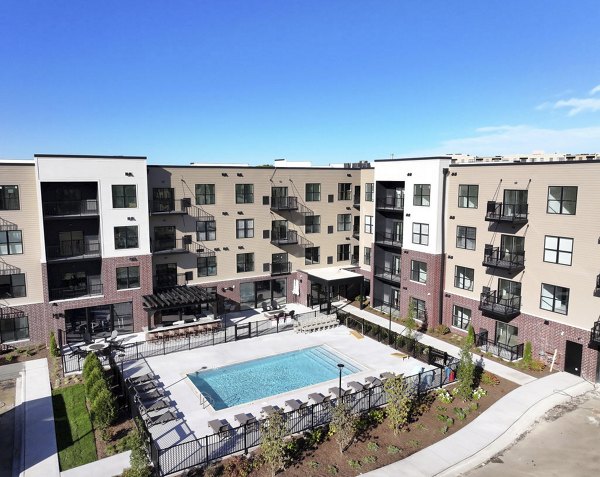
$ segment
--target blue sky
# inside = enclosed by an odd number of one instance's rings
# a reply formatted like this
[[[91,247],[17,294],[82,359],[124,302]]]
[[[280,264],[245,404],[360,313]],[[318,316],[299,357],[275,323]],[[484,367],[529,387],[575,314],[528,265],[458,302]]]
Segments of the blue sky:
[[[431,1],[266,1],[47,1],[1,0],[0,11],[0,158],[31,158],[34,153],[147,155],[150,163],[225,162],[269,163],[275,158],[310,161],[320,164],[439,153],[502,154],[529,152],[600,152],[600,38],[597,32],[600,1],[527,0]]]

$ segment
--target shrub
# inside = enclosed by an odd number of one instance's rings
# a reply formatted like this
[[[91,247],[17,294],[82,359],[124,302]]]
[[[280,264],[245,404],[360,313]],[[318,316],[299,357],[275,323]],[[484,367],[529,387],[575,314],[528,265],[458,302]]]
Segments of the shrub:
[[[309,461],[307,465],[308,465],[308,467],[312,469],[316,469],[318,468],[320,464],[318,462],[314,461]]]
[[[446,404],[451,404],[454,399],[454,397],[447,390],[443,389],[439,389],[437,392],[437,398],[442,402]]]
[[[385,410],[381,409],[374,409],[370,411],[369,410],[368,417],[370,422],[375,425],[379,425],[384,422],[385,418]]]
[[[469,333],[461,348],[459,356],[460,362],[459,362],[457,371],[458,385],[456,389],[459,396],[465,401],[471,400],[472,392],[475,376],[475,364],[474,364],[471,350],[473,346],[473,342],[471,338],[472,325],[469,328]]]
[[[356,433],[357,421],[357,417],[352,414],[348,406],[341,400],[339,400],[333,409],[330,427],[334,432],[334,437],[339,446],[340,454],[342,454],[350,445],[354,439]]]
[[[387,448],[387,453],[391,455],[397,454],[401,452],[400,448],[399,448],[396,446],[392,445],[388,445]]]
[[[108,388],[104,379],[104,372],[98,369],[93,369],[85,379],[84,384],[86,396],[90,402],[92,401],[90,397],[90,392],[93,387],[99,382],[104,382],[106,389]]]
[[[262,438],[260,447],[262,457],[271,469],[273,477],[276,472],[283,468],[285,463],[285,452],[286,452],[284,439],[286,432],[285,422],[281,413],[277,412],[269,416],[269,418],[261,422],[261,430]]]
[[[495,386],[500,384],[500,381],[498,377],[493,374],[486,371],[482,374],[480,381],[480,383],[484,385]]]
[[[50,334],[50,355],[53,357],[58,357],[60,354],[56,341],[55,334],[56,333],[52,332]]]
[[[465,420],[467,416],[467,414],[465,410],[461,408],[455,406],[454,411],[458,419],[461,421]]]
[[[434,327],[434,333],[441,335],[445,335],[451,332],[448,326],[444,324],[439,324]]]
[[[107,388],[101,390],[96,397],[96,399],[92,402],[91,409],[92,419],[96,428],[104,429],[111,425],[117,414],[117,409],[114,395]]]
[[[82,375],[84,380],[86,379],[88,374],[94,369],[104,370],[103,369],[102,365],[98,357],[95,353],[89,353],[86,357],[83,364]]]
[[[473,398],[476,400],[478,400],[485,396],[488,393],[483,388],[479,387],[473,391],[472,394]]]
[[[367,449],[370,451],[375,452],[379,450],[379,446],[376,442],[372,441],[367,444]]]
[[[362,464],[365,465],[372,464],[376,462],[377,461],[377,457],[372,455],[367,455],[369,456],[365,456],[361,461]]]
[[[348,465],[353,469],[358,469],[362,466],[361,465],[360,461],[354,460],[348,460]]]
[[[398,375],[387,380],[384,385],[384,391],[388,400],[387,412],[389,419],[389,424],[395,435],[407,424],[410,418],[413,404],[413,397],[411,388],[402,375]]]
[[[98,379],[90,385],[89,389],[86,388],[86,396],[89,402],[92,403],[98,397],[99,393],[103,390],[108,389],[105,379]]]
[[[328,473],[332,475],[337,475],[338,471],[338,470],[337,466],[333,465],[328,465],[327,470]]]
[[[533,360],[532,353],[532,345],[530,341],[527,341],[524,346],[524,350],[523,355],[522,362],[526,367],[530,367]]]
[[[468,326],[467,335],[467,341],[470,341],[472,347],[475,344],[476,338],[474,329],[472,325],[470,325]]]
[[[449,428],[447,425],[445,425],[440,428],[440,430],[441,434],[445,435],[448,432]]]
[[[537,360],[533,360],[530,365],[529,368],[530,370],[540,372],[544,370],[546,366],[546,365],[543,361]]]

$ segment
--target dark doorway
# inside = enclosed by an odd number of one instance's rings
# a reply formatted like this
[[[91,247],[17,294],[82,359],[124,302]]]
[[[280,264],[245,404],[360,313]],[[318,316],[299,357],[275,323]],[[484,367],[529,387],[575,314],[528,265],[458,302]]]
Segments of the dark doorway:
[[[580,376],[581,372],[582,354],[583,349],[583,345],[579,343],[574,342],[567,340],[565,350],[565,363],[564,370],[569,373]]]

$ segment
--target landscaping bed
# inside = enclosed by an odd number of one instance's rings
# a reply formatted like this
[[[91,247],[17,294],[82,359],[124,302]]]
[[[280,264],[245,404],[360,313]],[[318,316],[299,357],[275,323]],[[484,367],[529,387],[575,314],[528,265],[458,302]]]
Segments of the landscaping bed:
[[[16,363],[37,359],[48,358],[48,351],[45,345],[34,345],[15,348],[5,345],[0,348],[0,365]]]

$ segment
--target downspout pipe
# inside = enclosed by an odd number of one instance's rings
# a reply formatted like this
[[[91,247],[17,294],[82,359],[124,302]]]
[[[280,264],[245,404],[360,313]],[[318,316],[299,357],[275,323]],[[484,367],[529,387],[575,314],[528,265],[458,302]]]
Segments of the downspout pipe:
[[[449,174],[449,168],[443,168],[442,173],[442,185],[441,222],[441,252],[442,258],[440,270],[438,302],[438,324],[443,324],[443,306],[444,302],[445,280],[446,258],[445,241],[446,243],[446,207],[447,185],[447,178]]]

